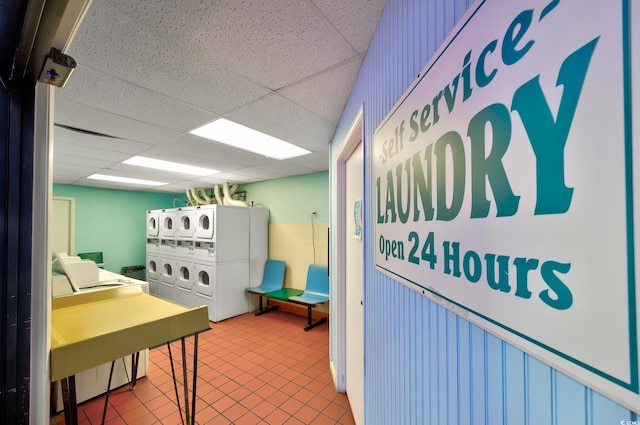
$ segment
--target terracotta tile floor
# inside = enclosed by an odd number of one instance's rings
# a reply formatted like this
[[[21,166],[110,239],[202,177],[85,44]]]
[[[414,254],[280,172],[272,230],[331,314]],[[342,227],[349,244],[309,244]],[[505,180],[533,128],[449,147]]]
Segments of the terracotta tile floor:
[[[212,324],[212,329],[199,335],[196,424],[354,424],[347,396],[334,390],[329,365],[329,338],[328,325],[324,324],[304,333],[305,317],[285,312],[276,311],[257,317],[250,313]],[[176,402],[167,346],[150,349],[148,375],[138,381],[133,392],[127,386],[111,391],[105,424],[176,425],[183,423]],[[80,425],[95,425],[101,422],[104,396],[83,403],[77,408]],[[171,350],[177,375],[180,404],[184,408],[180,343],[173,343]],[[188,338],[187,364],[190,371],[192,364],[192,339]],[[58,415],[52,423],[64,424],[63,415]]]

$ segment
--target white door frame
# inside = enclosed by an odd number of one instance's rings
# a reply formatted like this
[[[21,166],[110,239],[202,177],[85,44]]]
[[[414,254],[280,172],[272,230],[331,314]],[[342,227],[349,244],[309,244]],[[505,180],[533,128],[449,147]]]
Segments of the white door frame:
[[[47,211],[48,223],[57,224],[55,220],[56,211],[56,206],[59,202],[68,204],[69,218],[67,240],[68,249],[65,253],[69,255],[76,255],[75,246],[75,197],[56,196],[52,196],[51,201],[51,210]],[[49,246],[54,245],[52,242],[53,235],[50,233],[48,234]],[[47,258],[51,256],[48,253]],[[49,229],[49,232],[53,231]],[[56,247],[52,247],[53,250]]]
[[[336,159],[337,185],[336,190],[337,194],[336,205],[337,216],[336,227],[336,265],[333,269],[337,284],[336,304],[337,308],[337,330],[336,341],[337,345],[336,350],[337,355],[335,383],[337,391],[346,392],[346,276],[345,269],[346,247],[345,240],[347,236],[345,215],[346,207],[346,162],[360,143],[364,143],[363,128],[363,105],[358,111],[351,125]]]

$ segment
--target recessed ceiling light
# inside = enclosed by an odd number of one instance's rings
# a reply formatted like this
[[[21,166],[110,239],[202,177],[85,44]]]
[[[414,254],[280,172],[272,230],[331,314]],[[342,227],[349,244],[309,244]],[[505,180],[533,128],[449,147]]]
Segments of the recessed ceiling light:
[[[169,183],[138,179],[122,177],[108,175],[98,174],[94,174],[87,177],[88,179],[92,179],[108,181],[140,185],[155,186],[161,186]]]
[[[281,160],[308,154],[312,152],[282,140],[228,120],[221,118],[191,131],[190,134],[232,146],[241,149],[264,155],[268,157]]]
[[[135,156],[122,162],[125,164],[138,166],[166,171],[202,176],[206,176],[219,173],[219,170],[215,170],[178,163],[156,159],[138,156]]]

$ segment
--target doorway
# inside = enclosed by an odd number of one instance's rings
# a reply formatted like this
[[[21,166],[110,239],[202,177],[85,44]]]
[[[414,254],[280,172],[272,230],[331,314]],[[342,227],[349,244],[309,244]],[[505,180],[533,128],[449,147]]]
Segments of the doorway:
[[[337,157],[338,180],[337,185],[337,257],[338,316],[342,325],[338,331],[338,355],[345,382],[344,389],[348,397],[355,423],[364,424],[364,249],[363,243],[364,203],[363,195],[364,189],[364,160],[362,140],[363,112],[362,107],[353,122],[343,145]]]

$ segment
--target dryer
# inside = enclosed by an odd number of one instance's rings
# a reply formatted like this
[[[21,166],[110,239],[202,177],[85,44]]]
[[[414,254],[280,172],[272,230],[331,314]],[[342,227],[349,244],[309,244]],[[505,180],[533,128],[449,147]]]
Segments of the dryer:
[[[216,263],[204,263],[195,261],[196,280],[195,284],[196,304],[206,303],[208,307],[209,319],[215,322],[249,312],[249,297],[244,289],[248,286],[249,276],[248,260],[234,262]]]
[[[147,237],[157,238],[159,235],[159,227],[160,229],[159,218],[160,214],[159,210],[148,210],[146,216],[146,233]]]
[[[176,266],[176,259],[169,257],[159,257],[160,263],[160,275],[159,296],[169,301],[173,301],[175,296],[175,288],[177,267]]]
[[[196,230],[195,228],[196,249],[206,248],[211,261],[220,262],[245,260],[249,259],[249,232],[250,212],[248,207],[242,207],[219,205],[196,206],[195,212]],[[204,247],[199,247],[198,242],[210,244]]]
[[[194,294],[194,281],[196,276],[193,259],[176,258],[176,266],[177,270],[175,292],[175,302],[186,307],[194,307],[196,306]]]
[[[147,254],[146,261],[146,278],[158,281],[160,278],[160,260],[159,256],[151,254]]]
[[[177,228],[175,236],[180,239],[191,239],[194,234],[195,225],[194,220],[195,211],[194,207],[187,207],[183,208],[178,208],[176,214],[176,222]]]
[[[178,226],[177,225],[177,211],[173,209],[163,210],[160,213],[160,226],[159,233],[161,238],[172,238],[176,236]]]
[[[195,229],[194,231],[196,239],[200,239],[209,240],[213,239],[214,233],[214,222],[216,213],[215,212],[217,205],[206,205],[195,207],[194,214],[194,219]]]
[[[194,262],[191,260],[187,260],[179,258],[176,261],[176,267],[177,271],[176,276],[176,287],[177,287],[190,292],[192,289],[195,275]]]

